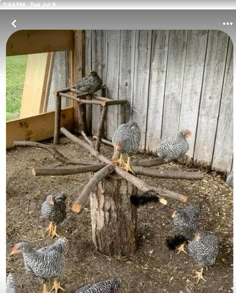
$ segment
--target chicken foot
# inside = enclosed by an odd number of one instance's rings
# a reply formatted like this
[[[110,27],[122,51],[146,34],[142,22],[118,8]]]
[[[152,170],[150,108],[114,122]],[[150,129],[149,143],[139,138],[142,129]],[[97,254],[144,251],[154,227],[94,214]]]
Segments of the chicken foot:
[[[56,278],[53,283],[53,286],[51,290],[50,291],[51,293],[54,289],[55,291],[55,293],[57,293],[59,289],[60,290],[65,291],[65,289],[60,286],[60,282],[59,281],[58,282]]]
[[[177,254],[180,254],[178,253],[182,252],[186,254],[187,254],[186,250],[185,249],[185,244],[184,243],[182,244],[181,245],[177,247]]]
[[[204,268],[200,268],[202,269],[198,272],[199,271],[195,271],[195,275],[194,278],[197,278],[197,285],[201,279],[205,281],[207,280],[203,277],[203,272]]]
[[[48,231],[48,236],[51,236],[52,239],[57,236],[58,238],[59,236],[56,232],[57,227],[56,224],[55,224],[52,222],[51,221],[46,231],[47,233]]]

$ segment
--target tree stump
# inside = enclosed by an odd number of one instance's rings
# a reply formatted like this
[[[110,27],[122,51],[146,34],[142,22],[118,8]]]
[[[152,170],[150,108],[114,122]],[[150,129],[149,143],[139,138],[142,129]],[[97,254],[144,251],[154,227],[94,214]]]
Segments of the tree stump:
[[[137,239],[136,235],[137,217],[137,212],[136,207],[132,204],[129,199],[131,195],[137,194],[137,188],[129,182],[117,175],[111,175],[100,181],[93,193],[90,196],[92,232],[93,241],[98,251],[106,255],[127,256],[136,250]]]

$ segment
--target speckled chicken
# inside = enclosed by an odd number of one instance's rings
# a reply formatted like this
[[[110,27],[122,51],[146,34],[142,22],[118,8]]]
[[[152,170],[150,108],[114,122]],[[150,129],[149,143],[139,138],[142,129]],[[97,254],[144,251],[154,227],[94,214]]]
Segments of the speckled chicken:
[[[10,293],[17,293],[17,290],[14,277],[10,272],[7,277],[6,288],[7,291],[5,292]]]
[[[212,234],[201,232],[196,232],[195,236],[193,240],[189,242],[188,247],[189,255],[193,258],[196,263],[202,267],[200,271],[201,272],[196,272],[197,284],[201,279],[205,280],[203,276],[203,271],[204,267],[208,267],[213,265],[215,263],[218,253],[219,249],[218,244],[218,240],[216,236]]]
[[[41,209],[41,218],[46,219],[50,221],[48,228],[47,227],[48,235],[53,238],[58,235],[56,231],[57,229],[57,225],[63,222],[66,217],[66,202],[65,204],[66,196],[62,193],[54,195],[48,195],[46,199],[43,203]]]
[[[112,138],[112,142],[114,149],[113,158],[112,156],[112,161],[118,163],[120,167],[127,171],[134,173],[130,165],[130,157],[137,152],[139,147],[141,136],[141,132],[139,127],[137,123],[133,121],[129,121],[128,123],[122,124],[117,128]],[[128,154],[128,159],[126,164],[123,158],[123,154]]]
[[[165,138],[161,140],[160,147],[157,154],[158,154],[159,158],[165,161],[166,162],[168,162],[179,159],[184,156],[187,152],[189,148],[189,144],[187,140],[187,138],[191,136],[191,131],[187,130],[181,130],[175,137],[171,137]]]
[[[90,93],[90,94],[95,92],[102,88],[102,85],[103,83],[101,79],[95,71],[91,71],[87,77],[82,78],[76,86],[76,88],[79,92],[84,93],[86,92]]]
[[[28,241],[22,241],[14,245],[11,254],[15,254],[22,253],[23,255],[24,263],[26,271],[31,273],[35,276],[43,279],[43,293],[49,293],[46,283],[47,279],[51,278],[55,278],[51,291],[55,290],[56,293],[59,290],[66,291],[60,286],[60,282],[56,279],[63,274],[64,268],[64,255],[65,245],[67,240],[63,238],[59,238],[51,245],[37,250],[32,247]]]
[[[232,172],[227,176],[226,181],[226,182],[232,189],[233,187],[233,173]]]
[[[116,279],[111,279],[109,280],[101,281],[97,283],[93,284],[89,284],[80,288],[75,291],[75,293],[114,293],[118,291],[118,288],[120,288],[120,281]]]
[[[190,205],[186,207],[182,208],[178,208],[173,212],[172,217],[174,225],[180,234],[184,236],[187,240],[189,240],[193,238],[195,232],[197,231],[199,223],[200,211],[201,211],[200,204],[196,204],[194,205]],[[177,248],[179,254],[181,251],[187,253],[184,249],[184,243]]]

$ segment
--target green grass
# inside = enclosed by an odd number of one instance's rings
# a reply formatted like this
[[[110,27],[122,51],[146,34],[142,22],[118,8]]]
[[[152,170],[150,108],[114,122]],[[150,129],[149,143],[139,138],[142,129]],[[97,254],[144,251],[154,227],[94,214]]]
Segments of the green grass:
[[[17,118],[19,115],[21,103],[24,81],[26,65],[27,55],[22,55],[18,56],[15,56],[7,57],[6,62],[6,116],[6,121]]]

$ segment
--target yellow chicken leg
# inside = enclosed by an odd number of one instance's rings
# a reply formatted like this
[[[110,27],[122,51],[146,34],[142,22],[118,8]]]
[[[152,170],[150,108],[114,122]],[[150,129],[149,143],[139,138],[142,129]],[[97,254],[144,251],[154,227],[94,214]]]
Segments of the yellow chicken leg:
[[[52,222],[50,222],[48,228],[47,227],[46,232],[48,232],[48,236],[51,236],[54,229],[54,223]]]
[[[128,160],[126,164],[125,163],[123,169],[127,171],[128,172],[130,172],[135,175],[135,174],[131,167],[130,162],[130,157],[128,157]]]
[[[48,291],[46,283],[44,283],[43,286],[43,293],[49,293],[49,291]]]
[[[203,267],[200,271],[201,272],[195,271],[196,276],[195,274],[194,278],[197,278],[197,285],[201,279],[205,281],[207,280],[203,277],[203,269],[204,271]]]
[[[179,245],[177,249],[177,253],[178,255],[181,251],[182,252],[186,254],[188,253],[185,251],[185,244],[184,243],[182,244],[180,246]]]
[[[112,159],[112,162],[115,163],[117,163],[121,168],[125,163],[125,162],[122,154],[121,153],[119,159]]]
[[[51,293],[54,289],[55,291],[55,293],[57,293],[59,289],[60,290],[65,291],[65,289],[60,286],[60,282],[59,282],[55,279],[53,283],[53,286],[51,290],[50,291]]]
[[[55,223],[54,226],[51,236],[53,240],[54,237],[58,237],[60,236],[56,233],[57,227],[57,226]]]

